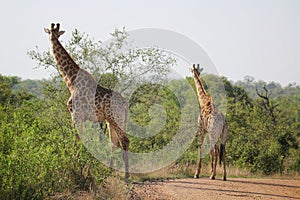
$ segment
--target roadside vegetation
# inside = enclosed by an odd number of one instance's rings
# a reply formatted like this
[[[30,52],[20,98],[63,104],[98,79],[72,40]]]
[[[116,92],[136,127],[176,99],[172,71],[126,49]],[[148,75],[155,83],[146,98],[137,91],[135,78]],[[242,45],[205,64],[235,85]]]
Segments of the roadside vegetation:
[[[117,199],[121,194],[123,199],[128,198],[130,187],[123,182],[118,174],[101,163],[89,153],[81,142],[76,139],[77,130],[73,126],[66,104],[69,94],[65,85],[56,70],[48,80],[23,80],[18,77],[0,75],[0,193],[1,199],[40,199],[58,197],[61,193],[63,199],[79,191],[85,191],[93,193],[93,198],[100,199]],[[244,80],[233,82],[224,77],[219,77],[215,75],[204,74],[204,82],[210,86],[207,90],[218,94],[218,89],[225,87],[226,97],[226,116],[229,123],[229,135],[227,145],[227,160],[229,176],[269,175],[299,175],[300,169],[300,86],[292,83],[284,87],[275,82],[256,81],[253,77],[246,76]],[[123,52],[116,51],[125,43],[127,35],[126,30],[116,30],[112,35],[116,40],[104,47],[100,43],[93,40],[87,35],[75,30],[70,41],[66,42],[66,46],[78,63],[94,74],[102,85],[109,88],[116,88],[118,80],[127,80],[121,87],[126,95],[126,90],[132,83],[140,83],[141,87],[136,90],[129,101],[129,110],[133,121],[141,126],[145,126],[151,123],[159,124],[147,115],[149,108],[155,104],[160,104],[166,111],[166,123],[157,135],[144,138],[130,136],[131,143],[130,152],[147,152],[159,149],[170,142],[178,130],[180,120],[186,115],[180,115],[178,96],[174,96],[167,88],[159,87],[159,83],[169,82],[166,78],[170,68],[177,61],[172,56],[156,48],[144,50]],[[176,162],[160,171],[147,174],[132,174],[131,181],[142,181],[163,178],[189,177],[193,174],[199,153],[199,143],[197,133],[195,133],[195,139],[189,148]],[[50,51],[40,52],[38,48],[27,53],[31,58],[37,62],[37,67],[50,68],[56,69]],[[170,84],[185,98],[185,86],[182,82],[187,82],[194,88],[193,80],[190,76],[185,79],[172,80]],[[189,109],[188,100],[180,102],[183,109]],[[204,165],[204,175],[209,172]],[[208,165],[208,156],[203,161]],[[141,76],[149,72],[152,76]],[[100,64],[106,68],[96,68]]]

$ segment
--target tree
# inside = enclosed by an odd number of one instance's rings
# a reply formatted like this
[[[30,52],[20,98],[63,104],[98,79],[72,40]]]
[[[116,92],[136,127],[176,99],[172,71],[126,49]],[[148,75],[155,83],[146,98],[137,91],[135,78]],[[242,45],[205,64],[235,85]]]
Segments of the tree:
[[[119,90],[119,92],[129,95],[133,85],[137,87],[145,83],[165,83],[167,80],[167,75],[170,71],[170,67],[176,63],[175,57],[163,50],[156,47],[152,47],[139,49],[135,49],[132,45],[131,41],[128,41],[128,34],[124,28],[121,30],[117,29],[111,34],[112,38],[108,43],[104,43],[91,39],[86,33],[81,33],[76,29],[72,33],[72,37],[69,41],[65,43],[65,47],[70,53],[73,58],[80,66],[93,74],[97,80],[100,80],[102,75],[106,73],[110,73],[118,79],[117,88],[109,88],[112,89]],[[56,77],[60,77],[50,50],[42,52],[41,53],[37,46],[36,49],[28,52],[28,54],[33,60],[37,61],[37,66],[46,68],[46,69],[50,67],[55,69],[53,76]]]
[[[229,124],[230,135],[229,133],[228,148],[229,160],[237,166],[250,169],[253,172],[262,172],[268,175],[278,172],[283,173],[285,169],[285,162],[292,151],[298,147],[296,132],[292,124],[296,123],[291,121],[288,113],[284,114],[282,112],[288,109],[282,107],[281,101],[277,100],[271,98],[271,92],[263,85],[263,93],[256,89],[258,99],[252,100],[248,98],[242,92],[234,93],[241,97],[230,99],[228,105],[230,106],[228,110],[227,117]],[[233,99],[240,99],[240,101],[236,101]],[[292,107],[297,108],[294,104]],[[295,163],[298,159],[294,159]],[[291,105],[287,103],[284,105]]]
[[[30,93],[29,93],[27,89],[15,91],[14,89],[21,81],[22,80],[18,77],[14,76],[9,77],[3,76],[0,73],[0,104],[5,105],[10,105],[19,106],[21,105],[23,101],[28,100],[34,96]]]
[[[263,88],[265,92],[265,94],[259,92],[257,88],[256,90],[257,94],[261,99],[262,100],[261,103],[262,106],[269,116],[270,117],[273,124],[275,127],[277,124],[277,117],[276,108],[278,105],[279,104],[274,104],[270,99],[271,94],[266,87],[267,86],[263,86]]]

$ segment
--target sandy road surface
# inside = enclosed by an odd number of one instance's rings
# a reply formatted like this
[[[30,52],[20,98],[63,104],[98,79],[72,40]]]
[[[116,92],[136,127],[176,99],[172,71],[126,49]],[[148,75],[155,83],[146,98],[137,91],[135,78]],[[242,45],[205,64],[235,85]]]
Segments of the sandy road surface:
[[[194,179],[190,178],[191,179],[179,179],[160,182],[156,182],[141,184],[136,184],[133,186],[133,190],[136,195],[142,197],[142,199],[181,199],[185,200],[194,199],[207,199],[211,200],[216,199],[226,199],[230,200],[235,199],[274,199],[278,200],[295,199],[300,199],[300,180],[265,179],[243,178],[229,178],[228,181],[216,180],[210,180],[207,178]]]

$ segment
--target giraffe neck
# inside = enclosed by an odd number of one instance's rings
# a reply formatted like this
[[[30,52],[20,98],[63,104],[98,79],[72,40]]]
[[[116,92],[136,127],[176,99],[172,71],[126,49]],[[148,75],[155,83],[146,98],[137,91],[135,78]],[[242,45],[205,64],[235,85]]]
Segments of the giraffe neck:
[[[62,76],[70,92],[73,90],[72,84],[76,78],[78,72],[80,68],[74,61],[62,45],[57,38],[52,37],[51,39],[52,47],[53,54],[60,73]]]
[[[200,78],[194,71],[193,75],[195,84],[197,91],[199,102],[201,109],[207,109],[212,110],[213,106],[213,104],[212,100],[210,96],[206,91],[201,80],[200,79]]]

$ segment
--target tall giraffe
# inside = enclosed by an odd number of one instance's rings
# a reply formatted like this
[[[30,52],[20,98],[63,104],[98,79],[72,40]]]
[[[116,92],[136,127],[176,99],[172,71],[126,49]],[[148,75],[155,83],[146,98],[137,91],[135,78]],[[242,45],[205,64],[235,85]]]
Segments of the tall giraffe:
[[[99,85],[91,74],[78,66],[62,45],[58,39],[65,32],[60,30],[60,24],[56,24],[52,23],[50,29],[45,28],[44,31],[50,35],[50,40],[54,57],[60,73],[64,80],[70,92],[71,96],[67,102],[67,106],[70,112],[73,121],[79,129],[79,133],[82,134],[83,128],[83,124],[86,120],[97,122],[101,122],[105,121],[108,123],[109,137],[114,149],[120,146],[123,150],[123,157],[125,165],[125,179],[127,180],[129,176],[128,151],[130,142],[126,135],[125,128],[127,113],[127,103],[120,93],[104,88]]]
[[[211,174],[210,179],[215,179],[216,173],[216,169],[218,154],[220,153],[220,161],[219,159],[220,165],[223,160],[223,180],[226,181],[226,152],[225,148],[226,140],[228,132],[228,126],[226,120],[224,116],[218,109],[214,107],[212,98],[206,91],[202,82],[200,78],[200,74],[203,70],[197,63],[197,68],[195,68],[195,63],[191,69],[197,91],[199,102],[201,109],[198,119],[199,128],[200,144],[200,153],[197,168],[195,173],[194,178],[199,178],[199,175],[201,168],[204,146],[203,142],[206,134],[208,134],[210,142],[210,154],[211,170]],[[219,136],[221,139],[220,152],[218,150],[218,146],[217,146]]]

